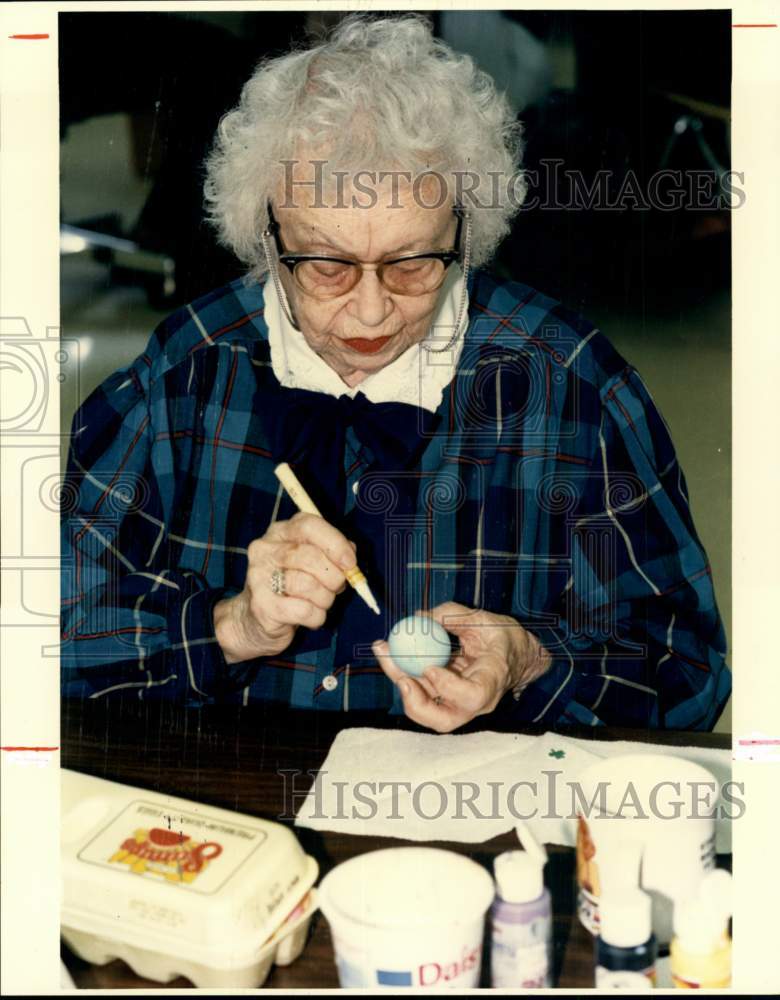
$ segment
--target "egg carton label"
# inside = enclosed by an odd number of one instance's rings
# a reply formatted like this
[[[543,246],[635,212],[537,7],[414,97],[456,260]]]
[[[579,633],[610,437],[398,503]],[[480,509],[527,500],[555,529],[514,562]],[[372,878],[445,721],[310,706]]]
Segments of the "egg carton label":
[[[182,887],[203,894],[215,894],[245,864],[267,838],[265,831],[225,821],[207,814],[168,812],[157,804],[140,800],[129,804],[78,852],[78,859],[82,862]]]

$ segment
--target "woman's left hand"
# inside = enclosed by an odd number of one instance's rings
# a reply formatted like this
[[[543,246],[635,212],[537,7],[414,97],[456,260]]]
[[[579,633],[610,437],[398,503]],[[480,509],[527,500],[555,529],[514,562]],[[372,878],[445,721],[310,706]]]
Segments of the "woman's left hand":
[[[461,648],[446,667],[428,667],[421,677],[412,677],[396,665],[390,656],[387,641],[377,641],[371,646],[383,671],[399,687],[406,714],[409,718],[440,733],[450,732],[478,716],[492,712],[506,693],[526,686],[545,672],[553,661],[549,652],[542,647],[536,638],[511,617],[469,608],[453,602],[446,602],[426,613],[459,639]]]

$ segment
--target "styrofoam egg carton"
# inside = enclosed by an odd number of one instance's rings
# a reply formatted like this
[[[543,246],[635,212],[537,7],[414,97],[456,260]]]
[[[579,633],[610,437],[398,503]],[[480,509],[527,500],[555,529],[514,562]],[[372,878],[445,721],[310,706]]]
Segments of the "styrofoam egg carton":
[[[317,862],[305,853],[291,830],[276,823],[99,779],[62,769],[62,867],[63,883],[61,931],[64,940],[81,958],[99,965],[120,957],[141,977],[163,982],[184,975],[198,987],[255,987],[262,984],[274,963],[285,966],[295,960],[303,948],[318,898],[312,887],[318,875]]]

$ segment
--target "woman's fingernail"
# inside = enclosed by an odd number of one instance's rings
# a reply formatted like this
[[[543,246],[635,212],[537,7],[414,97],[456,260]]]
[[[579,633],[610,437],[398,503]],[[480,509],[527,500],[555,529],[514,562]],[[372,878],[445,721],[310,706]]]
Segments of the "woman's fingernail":
[[[399,686],[401,691],[404,696],[408,696],[411,690],[410,686],[408,682],[401,682]]]

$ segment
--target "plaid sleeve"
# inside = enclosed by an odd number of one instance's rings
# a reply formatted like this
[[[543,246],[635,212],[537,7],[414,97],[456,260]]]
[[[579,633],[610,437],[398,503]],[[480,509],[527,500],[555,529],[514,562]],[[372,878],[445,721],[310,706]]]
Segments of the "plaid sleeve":
[[[138,697],[202,701],[234,680],[214,636],[213,607],[219,599],[233,592],[210,586],[199,573],[164,564],[166,519],[172,502],[166,482],[155,474],[149,401],[151,371],[161,348],[156,335],[145,352],[134,363],[112,375],[86,400],[74,417],[66,478],[62,498],[62,624],[61,647],[62,689],[67,695],[97,698],[119,692],[137,692]]]
[[[560,599],[556,627],[528,627],[555,658],[549,672],[523,692],[515,709],[534,721],[680,729],[712,729],[731,691],[731,675],[727,666],[725,634],[716,604],[708,560],[694,527],[684,478],[666,425],[638,373],[630,367],[610,379],[601,392],[602,409],[593,469],[601,474],[592,476],[578,504],[571,532],[572,574]]]

